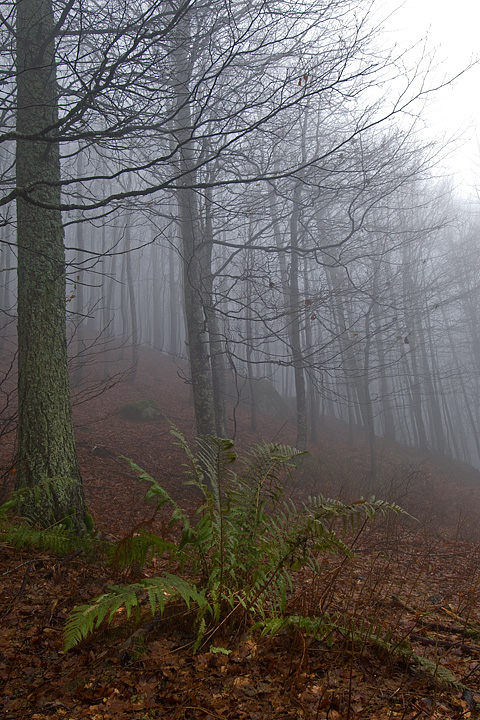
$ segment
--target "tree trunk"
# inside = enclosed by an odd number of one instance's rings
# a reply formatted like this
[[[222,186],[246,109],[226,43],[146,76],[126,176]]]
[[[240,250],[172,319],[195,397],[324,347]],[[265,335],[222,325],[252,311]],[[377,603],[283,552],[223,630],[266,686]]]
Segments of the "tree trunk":
[[[387,368],[386,353],[384,344],[382,323],[379,303],[380,299],[380,292],[378,278],[380,271],[380,263],[377,263],[375,269],[373,279],[373,296],[374,302],[372,307],[372,311],[375,328],[375,341],[378,360],[380,383],[380,389],[382,413],[383,434],[386,439],[391,442],[395,442],[396,438],[395,429],[395,424],[390,396],[391,390],[389,381],[387,375]]]
[[[306,378],[308,394],[309,428],[311,440],[316,442],[318,439],[318,416],[319,412],[318,405],[318,400],[319,394],[313,379],[314,368],[312,366],[311,371],[312,375]],[[314,346],[312,322],[315,322],[316,315],[307,304],[304,311],[305,323],[305,354],[310,355],[314,352]],[[304,280],[304,286],[306,299],[310,297],[309,269],[307,260],[305,257],[303,270]],[[321,347],[321,343],[317,343],[317,347]]]
[[[164,264],[164,259],[165,253],[164,248],[159,248],[157,240],[152,236],[151,255],[152,271],[152,316],[153,332],[152,343],[155,348],[163,351],[164,347],[164,313],[165,303],[162,299],[162,291],[165,287],[165,277],[161,270]]]
[[[85,353],[86,347],[86,338],[85,317],[86,315],[84,286],[85,282],[85,272],[80,269],[80,263],[75,274],[76,280],[74,283],[74,308],[75,306],[74,319],[75,346],[74,368],[72,374],[72,383],[73,387],[81,386],[84,376]],[[80,249],[84,249],[84,227],[80,210],[77,215],[76,238],[76,246]],[[84,174],[82,150],[79,146],[77,160],[77,174],[79,178]],[[81,185],[79,182],[79,194],[81,194]]]
[[[36,488],[23,496],[21,513],[43,524],[61,520],[68,515],[78,532],[84,529],[86,512],[72,424],[66,342],[65,299],[65,266],[62,219],[60,209],[60,173],[59,146],[52,129],[57,121],[57,107],[53,13],[49,0],[22,0],[17,6],[17,130],[20,137],[17,142],[17,186],[21,193],[17,200],[18,281],[18,392],[19,414],[17,464],[17,486]],[[50,209],[39,207],[35,202],[49,204]]]
[[[208,328],[210,357],[212,377],[212,384],[216,431],[217,437],[227,437],[225,404],[227,391],[226,375],[224,358],[225,353],[220,330],[220,326],[216,308],[214,306],[214,280],[212,269],[213,235],[212,206],[212,189],[208,187],[205,191],[205,210],[203,246],[201,256],[202,288],[203,305]]]
[[[5,339],[11,330],[8,326],[11,322],[10,316],[11,306],[14,302],[11,296],[10,280],[12,259],[12,253],[10,247],[10,238],[7,234],[7,227],[3,226],[0,231],[0,271],[2,275],[2,282],[0,286],[0,350],[2,350]]]
[[[370,455],[370,469],[369,482],[371,491],[376,491],[377,475],[378,471],[377,454],[377,447],[373,409],[373,404],[370,392],[370,354],[372,339],[370,317],[375,300],[373,300],[371,305],[366,314],[365,319],[365,339],[364,356],[363,379],[363,405],[362,412],[364,419],[365,432],[369,447]]]
[[[176,193],[178,208],[180,233],[182,242],[183,278],[187,342],[189,355],[197,435],[216,435],[216,429],[212,373],[209,352],[209,341],[207,323],[203,305],[203,294],[201,264],[201,234],[199,225],[197,195],[192,188],[195,178],[192,141],[190,135],[192,124],[189,87],[191,68],[191,61],[187,50],[190,39],[190,29],[186,18],[177,27],[177,46],[174,51],[176,67],[176,104],[175,131],[180,147],[178,164],[181,176]]]
[[[124,258],[127,288],[127,292],[130,315],[131,335],[129,339],[131,344],[131,366],[127,378],[128,381],[133,382],[136,376],[138,363],[139,351],[138,324],[134,283],[132,267],[131,252],[131,227],[132,221],[130,215],[127,215],[125,227],[125,253]]]
[[[169,352],[174,356],[179,355],[178,340],[178,332],[179,318],[181,315],[181,301],[177,290],[177,286],[175,268],[175,249],[172,241],[169,246],[168,256],[169,268]]]
[[[291,260],[290,277],[290,342],[294,372],[296,397],[297,436],[296,441],[296,448],[301,451],[305,451],[307,446],[307,412],[305,378],[301,343],[300,320],[299,275],[298,228],[301,186],[297,181],[293,195],[293,205],[290,223]]]

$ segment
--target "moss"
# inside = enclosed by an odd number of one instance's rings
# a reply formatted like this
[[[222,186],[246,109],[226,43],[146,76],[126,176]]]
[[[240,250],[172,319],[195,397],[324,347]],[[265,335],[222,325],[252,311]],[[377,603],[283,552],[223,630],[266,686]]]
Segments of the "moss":
[[[83,533],[88,529],[85,519],[86,515],[82,487],[78,480],[68,477],[44,477],[37,485],[17,490],[15,494],[17,511],[34,524],[47,527],[60,523],[77,533]]]
[[[252,403],[252,398],[251,393],[253,389],[255,405],[258,412],[277,417],[283,418],[287,418],[289,414],[287,405],[270,380],[266,378],[252,378],[252,381],[244,381],[242,386],[239,382],[240,396],[240,401],[245,407],[250,407]],[[231,396],[235,398],[238,389],[232,385],[230,389]]]
[[[86,527],[87,531],[87,532],[92,533],[94,529],[95,525],[94,524],[94,520],[91,514],[87,512],[86,512],[84,516],[84,523]]]
[[[155,402],[151,400],[140,400],[138,401],[130,402],[124,405],[121,409],[122,416],[129,420],[150,421],[163,419],[163,413]]]

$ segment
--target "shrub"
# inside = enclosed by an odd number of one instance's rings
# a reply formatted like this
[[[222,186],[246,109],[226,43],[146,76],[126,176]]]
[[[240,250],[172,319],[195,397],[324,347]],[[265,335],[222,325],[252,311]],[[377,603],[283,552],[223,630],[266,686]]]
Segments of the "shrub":
[[[155,554],[165,554],[180,567],[180,575],[167,573],[125,586],[115,586],[88,604],[75,607],[66,625],[65,646],[67,650],[77,644],[105,620],[110,623],[119,607],[125,607],[127,619],[133,609],[138,615],[146,600],[152,614],[162,614],[167,603],[180,599],[194,611],[196,638],[193,647],[194,651],[215,632],[219,625],[237,627],[243,623],[271,626],[272,619],[285,618],[288,593],[293,588],[292,572],[308,565],[314,573],[319,569],[319,559],[323,553],[340,552],[349,555],[350,551],[331,526],[332,520],[341,518],[345,526],[354,526],[366,516],[371,519],[378,511],[401,510],[395,505],[372,499],[346,505],[319,495],[299,505],[286,496],[284,478],[294,467],[299,451],[283,445],[269,444],[254,447],[243,462],[237,458],[232,440],[204,436],[197,440],[197,453],[192,452],[181,432],[173,428],[172,432],[188,458],[187,482],[199,490],[203,499],[193,522],[160,484],[131,461],[126,460],[142,481],[149,483],[145,498],[155,502],[157,509],[166,505],[171,506],[170,526],[180,525],[180,538],[177,543],[169,542],[154,534],[145,532],[129,538],[115,548],[116,559],[124,563],[145,563]]]

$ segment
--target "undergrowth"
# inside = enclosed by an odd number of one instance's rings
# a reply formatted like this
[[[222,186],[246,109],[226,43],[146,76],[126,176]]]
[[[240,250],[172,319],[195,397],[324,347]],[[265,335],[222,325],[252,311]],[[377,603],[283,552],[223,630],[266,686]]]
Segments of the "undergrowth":
[[[179,600],[193,610],[194,652],[210,640],[219,629],[233,633],[256,626],[274,633],[275,622],[287,619],[287,600],[294,587],[293,572],[308,567],[313,575],[318,574],[322,557],[327,553],[341,553],[347,556],[352,553],[336,529],[340,520],[342,532],[388,510],[402,512],[397,505],[374,499],[345,504],[319,495],[297,505],[285,492],[285,476],[294,469],[299,451],[280,444],[266,444],[254,447],[244,460],[239,460],[231,440],[212,437],[198,438],[196,455],[179,431],[173,428],[172,433],[185,452],[188,462],[187,483],[196,487],[203,499],[194,519],[190,519],[160,483],[131,461],[126,460],[140,480],[149,484],[145,498],[154,502],[157,510],[165,505],[171,508],[169,525],[179,528],[179,541],[172,542],[150,532],[143,532],[128,538],[113,549],[116,562],[144,565],[155,555],[165,556],[180,570],[175,574],[168,573],[125,586],[115,586],[88,604],[77,606],[70,615],[65,631],[65,650],[71,649],[105,621],[110,624],[120,607],[126,609],[122,617],[141,616],[144,609],[162,615],[167,604]]]
[[[10,514],[21,512],[26,499],[31,499],[35,502],[37,496],[64,482],[65,478],[46,478],[36,486],[23,488],[13,491],[5,502],[0,507],[0,541],[18,548],[27,547],[33,547],[63,555],[75,550],[83,550],[87,555],[105,553],[106,545],[94,531],[94,523],[91,515],[87,512],[81,522],[88,530],[80,535],[75,529],[75,518],[73,509],[66,513],[62,519],[56,520],[52,513],[42,517],[40,522],[36,519],[25,517],[12,521]]]
[[[299,451],[283,445],[269,444],[254,447],[244,460],[238,458],[231,440],[212,437],[198,438],[196,454],[175,427],[171,432],[187,456],[186,482],[198,489],[202,501],[194,517],[190,518],[160,483],[130,460],[124,458],[141,482],[149,484],[145,499],[154,503],[156,511],[165,506],[170,509],[169,526],[176,529],[175,542],[144,529],[112,545],[93,533],[76,536],[66,520],[41,527],[11,523],[8,516],[19,500],[16,493],[0,507],[0,540],[17,546],[33,546],[63,554],[80,548],[88,555],[101,555],[118,566],[146,566],[155,556],[169,559],[172,571],[127,585],[110,586],[109,591],[72,610],[65,628],[65,650],[71,649],[102,625],[111,623],[114,618],[141,620],[147,612],[161,618],[170,603],[183,603],[191,623],[193,653],[210,643],[216,634],[233,639],[239,631],[257,631],[269,637],[282,633],[300,633],[328,647],[342,639],[360,651],[368,644],[408,665],[413,664],[422,669],[438,684],[461,691],[467,689],[444,665],[414,652],[408,637],[394,638],[391,631],[373,617],[351,615],[312,607],[299,612],[291,601],[295,588],[295,572],[306,568],[313,587],[321,583],[324,559],[335,552],[347,558],[353,554],[345,540],[345,532],[357,530],[378,513],[403,512],[397,505],[372,498],[347,504],[318,495],[296,504],[286,493],[286,477],[294,470]]]

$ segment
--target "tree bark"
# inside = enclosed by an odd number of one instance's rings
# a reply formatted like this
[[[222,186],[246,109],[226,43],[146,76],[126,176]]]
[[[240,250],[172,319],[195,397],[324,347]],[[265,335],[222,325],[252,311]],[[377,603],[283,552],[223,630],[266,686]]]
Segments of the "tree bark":
[[[291,256],[289,298],[290,302],[290,323],[289,336],[294,372],[296,399],[296,409],[297,429],[296,448],[301,451],[305,451],[307,444],[307,413],[305,379],[301,341],[300,324],[300,317],[299,278],[298,227],[300,207],[300,199],[301,189],[298,181],[294,187],[292,212],[290,220],[290,232]]]
[[[216,431],[217,437],[227,437],[225,404],[227,391],[226,375],[224,358],[225,352],[221,336],[219,319],[214,304],[214,278],[212,270],[213,235],[212,204],[212,189],[208,187],[205,191],[205,209],[203,246],[201,256],[202,280],[202,294],[204,310],[207,323],[212,377],[212,384]]]
[[[187,50],[190,39],[190,30],[187,18],[179,23],[174,53],[176,68],[175,83],[176,103],[175,131],[180,147],[178,165],[182,176],[176,194],[178,206],[178,222],[182,243],[183,275],[187,342],[189,355],[197,435],[216,435],[216,428],[212,373],[209,351],[209,341],[207,321],[203,305],[202,269],[201,264],[202,240],[199,224],[198,205],[196,193],[192,188],[195,178],[191,133],[192,121],[190,104],[191,100],[189,86],[191,70],[191,60]]]
[[[78,531],[84,530],[86,512],[76,451],[71,413],[66,341],[65,263],[62,219],[60,209],[60,171],[59,148],[54,129],[57,119],[57,94],[52,6],[48,0],[22,0],[17,6],[17,124],[16,173],[19,195],[17,203],[18,281],[18,392],[19,414],[17,464],[17,487],[35,487],[39,491],[23,494],[21,511],[34,520],[45,523],[62,520],[68,515]],[[36,202],[47,204],[53,208],[39,207]]]

